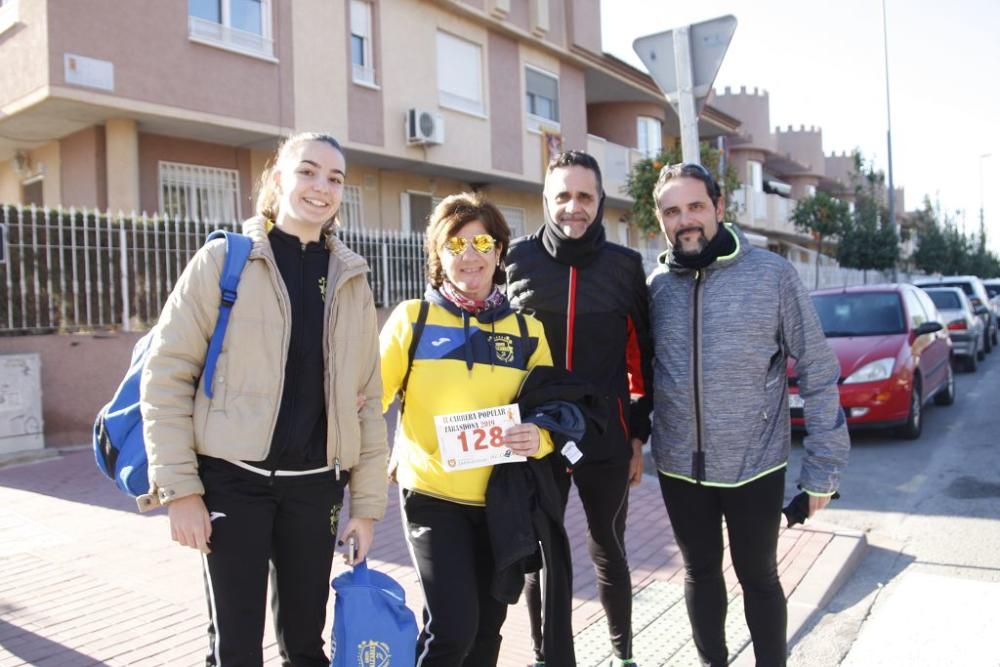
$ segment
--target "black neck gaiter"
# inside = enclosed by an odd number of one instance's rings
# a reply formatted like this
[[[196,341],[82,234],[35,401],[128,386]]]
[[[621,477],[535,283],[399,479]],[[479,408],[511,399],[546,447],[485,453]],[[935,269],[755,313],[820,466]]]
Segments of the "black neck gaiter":
[[[690,270],[700,270],[710,265],[720,257],[731,254],[736,251],[737,246],[735,237],[724,225],[720,224],[715,235],[698,254],[683,254],[673,251],[670,264]]]
[[[559,225],[552,217],[547,207],[547,203],[543,203],[545,218],[545,223],[541,231],[540,238],[542,243],[548,254],[560,263],[580,268],[587,266],[597,259],[600,250],[606,241],[606,237],[603,221],[604,197],[602,194],[599,206],[594,219],[587,229],[582,237],[575,239],[567,236]]]

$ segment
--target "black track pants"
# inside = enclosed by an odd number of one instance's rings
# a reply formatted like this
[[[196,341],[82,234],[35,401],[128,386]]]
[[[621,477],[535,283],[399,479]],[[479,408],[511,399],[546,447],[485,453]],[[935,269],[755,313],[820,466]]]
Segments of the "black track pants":
[[[418,638],[416,667],[494,667],[497,663],[501,641],[500,630],[507,615],[507,605],[489,594],[494,564],[483,507],[465,505],[403,490],[404,530],[425,596],[424,626]]]
[[[211,553],[204,558],[206,588],[210,617],[210,652],[205,661],[209,667],[259,667],[262,663],[262,647],[269,575],[272,585],[272,607],[279,648],[285,667],[328,667],[330,661],[323,651],[323,636],[337,526],[343,498],[343,482],[335,481],[332,471],[304,477],[264,477],[221,461],[200,457],[200,473],[206,489],[204,499],[212,520]]]
[[[588,521],[588,551],[595,568],[599,598],[606,614],[613,651],[617,658],[632,659],[632,634],[631,629],[632,595],[630,574],[624,542],[628,506],[629,484],[629,462],[608,464],[594,463],[574,469],[572,475],[567,474],[560,457],[548,457],[552,460],[564,510],[567,504],[571,480],[576,486]],[[536,660],[543,661],[542,636],[541,589],[538,575],[533,573],[526,576],[525,593]]]
[[[659,480],[663,497],[686,569],[685,597],[695,643],[703,663],[713,667],[727,665],[728,657],[724,627],[727,608],[727,593],[722,569],[723,557],[722,519],[725,518],[733,566],[743,590],[745,612],[758,667],[784,666],[786,659],[787,604],[777,573],[777,544],[784,490],[785,472],[783,468],[754,481],[737,487],[723,488],[700,485],[659,474]]]

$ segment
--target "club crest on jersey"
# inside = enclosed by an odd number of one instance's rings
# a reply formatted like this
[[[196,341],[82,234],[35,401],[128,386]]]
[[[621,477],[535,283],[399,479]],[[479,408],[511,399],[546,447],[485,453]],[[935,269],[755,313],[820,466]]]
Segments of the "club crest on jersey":
[[[362,641],[358,646],[358,663],[359,667],[389,667],[391,655],[387,644],[373,640]]]
[[[496,357],[500,362],[511,363],[514,359],[514,342],[511,336],[501,334],[497,334],[492,337]]]

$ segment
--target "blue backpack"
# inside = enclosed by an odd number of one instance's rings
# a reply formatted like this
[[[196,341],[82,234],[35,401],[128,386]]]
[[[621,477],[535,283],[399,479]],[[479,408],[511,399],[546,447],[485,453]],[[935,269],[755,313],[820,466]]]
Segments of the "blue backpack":
[[[404,590],[393,578],[383,573],[369,569],[365,560],[349,571],[337,576],[332,583],[336,596],[331,646],[332,656],[331,667],[355,667],[359,665],[383,667],[412,667],[416,661],[417,624],[413,612],[406,606]]]
[[[145,447],[140,409],[140,382],[153,334],[151,330],[134,345],[130,366],[111,401],[100,410],[95,421],[92,437],[92,444],[98,468],[123,491],[135,497],[148,493],[149,489],[147,453]],[[212,386],[217,359],[220,354],[231,311],[237,297],[237,290],[242,270],[252,249],[252,240],[244,235],[218,230],[207,236],[206,242],[218,238],[226,238],[226,257],[219,284],[222,297],[217,320],[208,348],[204,370],[206,396],[213,397]]]

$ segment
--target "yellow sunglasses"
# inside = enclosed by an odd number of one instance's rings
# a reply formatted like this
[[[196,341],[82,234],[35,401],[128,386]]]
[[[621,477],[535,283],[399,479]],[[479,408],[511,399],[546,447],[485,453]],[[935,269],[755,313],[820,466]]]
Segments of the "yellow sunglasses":
[[[496,248],[496,240],[490,234],[477,234],[471,239],[458,236],[448,238],[444,243],[443,246],[450,254],[456,257],[462,255],[470,244],[479,253],[485,255],[490,253]]]

